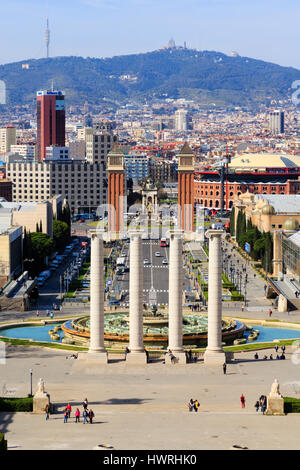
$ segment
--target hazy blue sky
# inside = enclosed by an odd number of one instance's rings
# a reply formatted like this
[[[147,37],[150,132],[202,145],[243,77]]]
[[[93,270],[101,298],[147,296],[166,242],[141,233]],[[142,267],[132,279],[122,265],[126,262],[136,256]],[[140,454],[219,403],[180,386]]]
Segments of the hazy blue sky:
[[[0,0],[0,64],[31,58],[39,58],[45,56],[44,33],[47,11],[49,15],[51,33],[50,56],[75,55],[97,57],[109,57],[117,55],[150,51],[166,45],[172,36],[177,44],[182,44],[186,41],[187,45],[199,49],[214,50],[229,53],[234,50],[242,55],[300,68],[300,57],[298,49],[300,42],[300,4],[299,0],[48,0]]]

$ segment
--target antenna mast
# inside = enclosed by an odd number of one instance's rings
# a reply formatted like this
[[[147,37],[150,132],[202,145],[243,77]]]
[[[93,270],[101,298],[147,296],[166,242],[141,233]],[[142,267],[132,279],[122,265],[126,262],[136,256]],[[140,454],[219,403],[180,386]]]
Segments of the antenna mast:
[[[44,40],[46,47],[46,57],[49,58],[49,51],[50,37],[49,20],[47,16],[47,19],[46,28],[44,36]]]

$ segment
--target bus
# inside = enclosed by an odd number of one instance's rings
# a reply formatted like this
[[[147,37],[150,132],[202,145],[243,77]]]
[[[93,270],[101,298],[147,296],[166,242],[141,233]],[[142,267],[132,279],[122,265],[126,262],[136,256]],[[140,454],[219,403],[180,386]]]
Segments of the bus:
[[[163,247],[167,247],[168,246],[167,241],[165,238],[161,238],[160,242],[160,246]]]

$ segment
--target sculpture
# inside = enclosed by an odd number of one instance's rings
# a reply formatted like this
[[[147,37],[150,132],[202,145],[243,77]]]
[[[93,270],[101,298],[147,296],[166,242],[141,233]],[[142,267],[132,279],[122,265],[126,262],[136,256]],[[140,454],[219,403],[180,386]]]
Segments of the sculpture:
[[[277,397],[282,397],[279,390],[279,384],[277,380],[278,379],[275,379],[271,387],[271,391],[269,396],[272,397],[276,398]]]
[[[41,377],[38,383],[38,388],[37,393],[41,394],[45,393],[45,389],[44,382],[42,378]]]

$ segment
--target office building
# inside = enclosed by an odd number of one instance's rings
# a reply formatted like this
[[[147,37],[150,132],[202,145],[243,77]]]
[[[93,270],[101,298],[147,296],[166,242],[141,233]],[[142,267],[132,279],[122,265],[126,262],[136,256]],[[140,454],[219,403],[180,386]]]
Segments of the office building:
[[[61,91],[50,91],[46,90],[37,92],[37,158],[40,162],[46,158],[46,148],[52,145],[55,145],[63,147],[65,146],[65,105],[64,96]]]
[[[132,154],[128,154],[124,155],[124,159],[126,171],[126,176],[127,180],[132,179],[135,184],[149,177],[150,169],[150,158],[144,155],[134,153]]]
[[[270,133],[273,134],[280,134],[284,133],[284,112],[281,110],[275,110],[271,112],[270,111],[269,119],[269,123]]]
[[[57,195],[61,195],[68,202],[72,212],[78,212],[95,209],[98,205],[106,203],[107,189],[107,184],[102,167],[99,163],[92,164],[78,160],[52,160],[41,162],[26,163],[22,162],[6,163],[6,172],[7,178],[13,182],[13,202],[34,201],[38,202],[47,200]]]
[[[16,128],[11,126],[6,126],[8,127],[2,128],[0,130],[0,152],[1,154],[6,153],[11,151],[11,146],[16,144]]]
[[[16,145],[11,145],[10,150],[10,152],[21,155],[23,157],[28,160],[34,160],[35,156],[35,152],[36,146],[35,144],[14,144]]]

